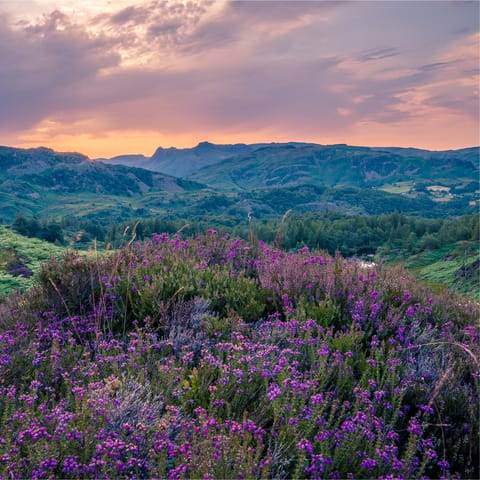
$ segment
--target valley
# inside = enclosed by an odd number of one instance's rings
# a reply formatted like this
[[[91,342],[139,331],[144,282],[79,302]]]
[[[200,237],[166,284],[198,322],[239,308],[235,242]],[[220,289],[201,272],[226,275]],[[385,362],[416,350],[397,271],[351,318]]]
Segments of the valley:
[[[475,213],[479,199],[478,178],[478,148],[446,152],[435,152],[395,149],[391,152],[364,147],[332,146],[290,143],[286,144],[217,146],[206,142],[192,149],[170,149],[168,166],[152,156],[147,165],[151,170],[138,167],[146,165],[136,157],[126,159],[122,157],[105,161],[91,160],[80,154],[61,154],[45,148],[23,150],[0,146],[0,222],[10,224],[18,212],[43,219],[70,216],[97,220],[105,225],[112,221],[120,222],[132,218],[166,215],[176,218],[231,218],[237,221],[246,218],[249,212],[258,220],[281,218],[288,208],[300,213],[330,210],[351,214],[379,215],[397,211],[407,214],[437,217]]]
[[[14,232],[56,242],[59,249],[70,245],[80,249],[105,248],[108,244],[118,248],[125,240],[125,230],[135,231],[136,239],[143,239],[160,229],[172,233],[181,229],[185,236],[198,234],[211,227],[245,237],[253,235],[258,241],[281,242],[285,248],[320,248],[334,254],[337,250],[348,256],[363,258],[375,256],[389,262],[403,262],[424,281],[452,288],[476,298],[478,223],[474,221],[479,194],[478,175],[479,147],[445,152],[400,148],[376,148],[298,143],[217,145],[203,142],[191,149],[158,148],[152,157],[129,155],[95,161],[76,153],[60,153],[44,148],[25,150],[0,146],[0,221],[5,225],[14,225]],[[463,260],[468,265],[476,265],[468,276],[455,275],[459,267],[456,262],[446,275],[447,262],[437,267],[426,263],[425,256],[434,259],[446,248],[457,248],[453,242],[474,242]],[[32,279],[13,278],[4,264],[4,290],[31,285]],[[19,244],[25,244],[25,237],[16,237]]]

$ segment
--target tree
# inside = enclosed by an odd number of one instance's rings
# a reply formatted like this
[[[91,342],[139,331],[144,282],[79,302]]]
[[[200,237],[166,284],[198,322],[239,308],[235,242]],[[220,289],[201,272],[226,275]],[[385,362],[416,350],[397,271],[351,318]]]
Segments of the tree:
[[[15,217],[14,221],[12,225],[12,229],[18,233],[25,236],[28,236],[29,229],[28,226],[28,221],[23,215],[21,212],[18,212]]]

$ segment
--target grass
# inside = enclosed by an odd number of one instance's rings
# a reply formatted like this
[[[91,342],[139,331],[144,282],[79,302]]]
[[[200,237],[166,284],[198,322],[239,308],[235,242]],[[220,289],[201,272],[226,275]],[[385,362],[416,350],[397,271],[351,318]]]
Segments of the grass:
[[[406,181],[402,182],[398,182],[391,184],[386,184],[380,187],[378,188],[388,193],[397,194],[406,194],[411,193],[413,188],[414,188],[414,182],[409,181]]]
[[[469,296],[480,303],[480,272],[478,266],[476,268],[474,264],[480,260],[480,244],[473,242],[458,242],[438,249],[422,253],[409,258],[405,262],[405,267],[421,280],[438,291],[448,288],[458,293]]]
[[[6,227],[0,225],[0,295],[7,295],[11,290],[20,289],[24,290],[32,286],[33,282],[34,274],[39,271],[42,264],[47,261],[53,256],[62,256],[65,252],[65,248],[34,238],[28,238],[18,234]],[[18,267],[24,266],[27,270],[23,272],[28,275],[28,270],[32,274],[28,277],[20,275],[13,275],[9,272],[14,264]]]

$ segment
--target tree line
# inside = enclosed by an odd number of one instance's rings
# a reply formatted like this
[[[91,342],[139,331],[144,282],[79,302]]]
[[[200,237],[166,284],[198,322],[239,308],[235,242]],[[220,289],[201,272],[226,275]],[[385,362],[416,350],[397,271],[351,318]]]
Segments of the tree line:
[[[180,231],[184,238],[204,232],[208,227],[243,238],[251,238],[288,249],[294,249],[305,247],[323,249],[332,254],[338,250],[347,256],[361,256],[379,253],[397,253],[414,254],[422,251],[431,250],[460,241],[479,241],[479,217],[475,215],[466,215],[455,218],[428,218],[408,216],[396,212],[391,214],[377,216],[351,215],[332,213],[299,215],[294,212],[282,220],[254,221],[237,223],[233,225],[211,220],[207,222],[159,218],[144,219],[111,225],[105,236],[105,240],[115,246],[129,240],[134,230],[136,239],[142,240],[160,232],[174,233]]]
[[[395,253],[413,254],[461,241],[479,241],[479,215],[466,215],[454,218],[429,218],[409,216],[396,212],[379,216],[357,215],[349,215],[332,212],[306,214],[291,213],[281,220],[247,221],[237,222],[219,217],[206,221],[158,217],[137,219],[119,223],[113,222],[109,225],[103,225],[96,221],[67,217],[57,220],[45,220],[41,221],[34,217],[29,219],[18,213],[12,225],[12,229],[23,235],[61,244],[74,243],[80,247],[89,245],[94,239],[101,244],[118,247],[134,238],[138,240],[148,239],[155,233],[167,232],[171,234],[179,231],[184,239],[199,234],[210,228],[244,238],[250,238],[290,249],[305,247],[322,249],[332,253],[339,250],[344,256],[362,256],[380,253],[386,254]]]

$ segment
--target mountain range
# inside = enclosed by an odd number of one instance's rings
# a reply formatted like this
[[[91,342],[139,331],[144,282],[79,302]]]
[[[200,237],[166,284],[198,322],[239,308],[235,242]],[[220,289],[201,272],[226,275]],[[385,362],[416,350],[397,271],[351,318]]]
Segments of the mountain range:
[[[166,148],[158,147],[151,157],[146,157],[138,154],[132,155],[122,155],[107,159],[97,159],[106,163],[134,166],[151,170],[179,177],[184,177],[189,175],[204,167],[218,163],[225,159],[253,152],[258,149],[272,144],[235,144],[217,145],[206,141],[199,143],[195,148],[187,148],[179,149],[174,147]],[[291,142],[286,145],[302,145],[304,144]]]
[[[479,147],[445,151],[431,151],[412,148],[386,147],[379,148],[342,145],[323,145],[291,142],[287,143],[219,145],[203,142],[192,148],[158,148],[150,158],[140,155],[125,155],[101,160],[105,163],[139,167],[166,174],[191,179],[224,190],[247,190],[266,187],[291,186],[307,183],[334,187],[339,186],[380,187],[387,184],[413,181],[433,185],[440,182],[443,186],[456,187],[474,182],[478,167]]]
[[[345,145],[324,146],[320,145],[279,145],[277,146],[266,146],[245,154],[230,158],[198,170],[188,177],[193,180],[227,190],[248,190],[257,188],[277,186],[291,186],[305,183],[335,187],[353,186],[362,188],[379,187],[400,182],[419,182],[431,185],[440,184],[447,187],[454,187],[472,182],[475,174],[478,170],[471,158],[476,149],[469,149],[453,152],[449,155],[433,155],[406,153],[402,154],[365,147],[353,147]]]
[[[104,163],[92,161],[84,155],[76,153],[59,153],[47,148],[23,149],[8,147],[0,147],[0,193],[1,219],[8,222],[20,210],[42,217],[61,215],[62,211],[67,214],[81,212],[85,208],[100,205],[113,197],[117,199],[140,198],[151,192],[163,192],[178,193],[203,188],[196,183],[145,169],[120,165],[108,165]]]
[[[243,218],[251,211],[259,219],[282,214],[289,209],[307,211],[336,209],[349,213],[371,214],[388,213],[395,210],[410,214],[439,215],[473,213],[478,204],[479,147],[448,151],[432,151],[397,147],[381,148],[301,143],[284,143],[220,145],[202,142],[192,149],[158,148],[152,156],[128,155],[92,160],[79,153],[59,153],[46,148],[24,149],[0,146],[0,222],[9,223],[19,211],[42,218],[74,215],[97,219],[103,223],[141,216],[165,215],[183,217],[222,216],[234,219]]]

